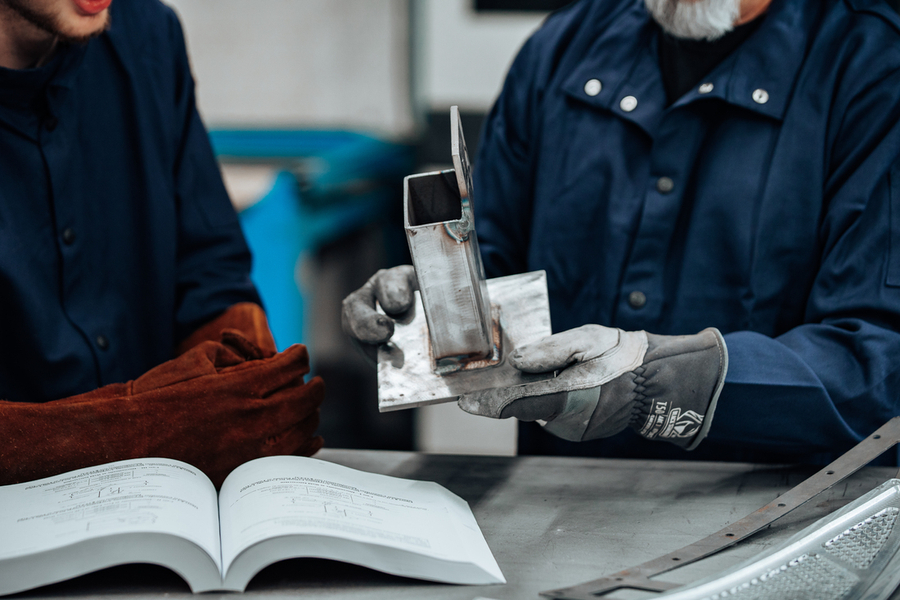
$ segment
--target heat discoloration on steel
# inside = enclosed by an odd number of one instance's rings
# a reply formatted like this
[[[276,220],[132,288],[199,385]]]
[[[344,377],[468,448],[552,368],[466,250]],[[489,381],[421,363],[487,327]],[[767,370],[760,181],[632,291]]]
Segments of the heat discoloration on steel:
[[[393,338],[378,349],[378,380],[379,410],[383,412],[457,400],[462,394],[552,379],[552,374],[533,375],[520,372],[507,362],[505,354],[520,345],[537,341],[551,334],[546,276],[543,271],[490,280],[486,280],[474,225],[472,176],[457,106],[451,108],[451,154],[455,169],[408,176],[404,181],[404,226],[418,284],[411,320],[396,323]]]
[[[429,326],[425,318],[420,293],[416,292],[416,301],[408,320],[396,323],[394,334],[390,342],[378,348],[378,382],[379,410],[384,412],[458,400],[461,394],[479,390],[515,386],[544,380],[553,374],[525,374],[508,364],[507,355],[515,347],[542,339],[551,333],[549,308],[545,273],[540,271],[488,280],[486,284],[496,306],[497,324],[491,332],[500,337],[495,343],[500,355],[486,363],[466,363],[463,367],[442,375],[436,371],[429,342]]]
[[[451,114],[452,155],[455,169],[409,176],[404,179],[404,226],[422,297],[422,303],[428,325],[433,354],[438,370],[453,370],[465,362],[490,358],[493,346],[491,304],[474,226],[471,172],[457,107],[453,107]]]

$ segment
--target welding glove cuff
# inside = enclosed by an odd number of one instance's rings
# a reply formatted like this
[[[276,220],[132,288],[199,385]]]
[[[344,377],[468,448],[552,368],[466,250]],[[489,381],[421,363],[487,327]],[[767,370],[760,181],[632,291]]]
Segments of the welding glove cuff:
[[[709,431],[727,370],[727,347],[719,331],[711,327],[695,335],[683,336],[666,336],[647,334],[647,349],[641,365],[595,388],[567,392],[564,406],[555,417],[542,423],[546,430],[565,439],[580,441],[612,436],[630,426],[646,439],[668,441],[688,450],[696,448]]]
[[[524,421],[537,421],[548,431],[566,440],[582,441],[613,436],[630,426],[647,439],[669,441],[689,450],[695,448],[708,433],[727,369],[727,347],[719,331],[713,328],[689,336],[661,336],[639,331],[631,332],[594,325],[586,325],[544,339],[516,350],[510,357],[510,363],[525,373],[557,372],[555,377],[546,377],[517,386],[467,393],[460,397],[459,406],[470,413],[497,418],[515,417]]]

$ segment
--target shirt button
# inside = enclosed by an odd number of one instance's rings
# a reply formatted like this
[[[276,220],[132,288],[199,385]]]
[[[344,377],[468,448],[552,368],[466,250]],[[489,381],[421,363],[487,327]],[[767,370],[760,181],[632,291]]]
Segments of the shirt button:
[[[638,100],[633,96],[626,96],[621,100],[620,105],[621,110],[625,112],[632,112],[636,108],[638,104]]]
[[[714,83],[707,82],[699,85],[698,92],[701,94],[707,94],[713,91],[714,87]]]
[[[98,335],[95,339],[96,345],[102,350],[107,350],[110,344],[108,338],[103,335]]]
[[[53,115],[47,117],[44,121],[44,125],[47,131],[51,132],[55,130],[58,124],[58,119]]]
[[[661,193],[666,194],[670,192],[674,189],[674,182],[671,178],[663,176],[659,178],[656,183],[657,190]]]
[[[769,99],[769,95],[767,91],[761,88],[755,90],[752,94],[752,99],[758,104],[763,104],[767,103]]]
[[[641,308],[645,305],[647,300],[645,294],[640,291],[632,291],[628,297],[628,302],[631,307],[637,309]]]
[[[587,81],[584,86],[584,92],[589,96],[597,96],[602,89],[602,84],[600,80],[595,78]]]
[[[74,229],[70,228],[66,228],[62,233],[62,240],[66,245],[70,245],[74,243],[76,236]]]

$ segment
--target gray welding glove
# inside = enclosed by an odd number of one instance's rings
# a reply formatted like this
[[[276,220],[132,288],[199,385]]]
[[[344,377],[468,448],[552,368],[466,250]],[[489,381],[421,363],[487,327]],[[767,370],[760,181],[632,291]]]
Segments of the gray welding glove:
[[[728,362],[726,342],[716,328],[708,328],[695,335],[669,336],[649,334],[643,331],[631,332],[595,325],[585,325],[518,348],[508,359],[520,371],[531,373],[557,372],[556,376],[542,381],[499,389],[486,390],[460,396],[459,406],[470,413],[497,418],[515,417],[525,421],[538,421],[548,431],[566,440],[581,441],[612,436],[630,427],[647,439],[668,441],[688,450],[695,449],[708,432],[725,378]]]
[[[415,271],[413,265],[403,265],[392,268],[379,270],[360,288],[347,296],[342,302],[342,328],[364,354],[374,362],[377,351],[377,345],[388,341],[394,333],[394,317],[400,317],[412,307],[415,299],[414,293],[418,288]],[[380,312],[376,309],[376,302],[380,305],[384,313]]]

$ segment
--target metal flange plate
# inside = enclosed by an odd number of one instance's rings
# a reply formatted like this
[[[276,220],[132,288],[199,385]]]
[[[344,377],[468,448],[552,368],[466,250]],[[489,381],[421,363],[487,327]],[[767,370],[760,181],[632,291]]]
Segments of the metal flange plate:
[[[537,271],[528,273],[486,280],[491,301],[495,332],[493,356],[484,360],[470,363],[452,372],[438,373],[432,354],[428,328],[420,296],[417,291],[415,305],[404,319],[396,322],[394,334],[390,342],[378,348],[378,385],[379,411],[385,412],[432,404],[456,401],[461,394],[490,389],[514,386],[553,378],[552,374],[524,374],[507,363],[506,356],[518,346],[537,341],[551,334],[549,304],[545,271]]]

